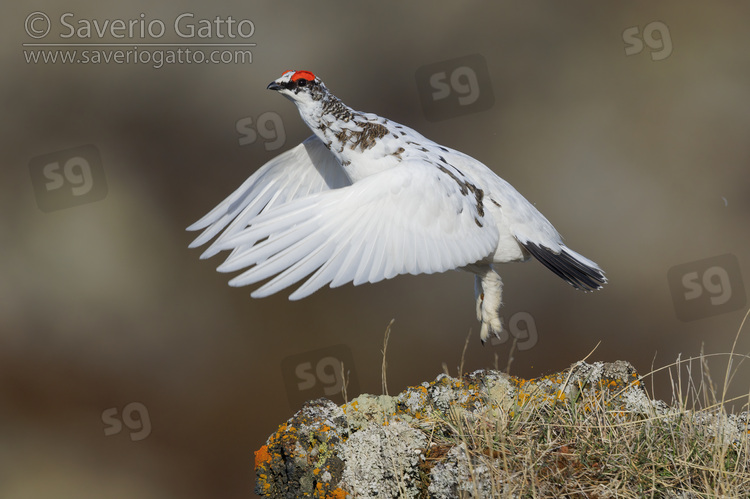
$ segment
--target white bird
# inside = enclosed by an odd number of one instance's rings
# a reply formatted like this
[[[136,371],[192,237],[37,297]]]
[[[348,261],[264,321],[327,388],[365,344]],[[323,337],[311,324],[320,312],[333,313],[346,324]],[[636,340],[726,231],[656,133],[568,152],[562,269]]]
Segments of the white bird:
[[[295,147],[270,160],[209,213],[187,229],[204,231],[189,245],[197,248],[221,233],[200,257],[208,258],[223,250],[232,250],[219,272],[245,271],[228,282],[233,286],[245,286],[273,277],[250,295],[255,298],[269,296],[307,278],[288,298],[302,299],[326,285],[374,283],[401,274],[431,273],[459,269],[475,273],[475,299],[482,343],[503,330],[500,315],[502,281],[494,264],[527,260],[531,255],[578,290],[598,290],[607,280],[597,264],[568,248],[550,222],[512,186],[475,158],[427,139],[414,130],[374,114],[355,111],[329,92],[323,82],[310,71],[288,71],[267,86],[291,100],[314,135]]]

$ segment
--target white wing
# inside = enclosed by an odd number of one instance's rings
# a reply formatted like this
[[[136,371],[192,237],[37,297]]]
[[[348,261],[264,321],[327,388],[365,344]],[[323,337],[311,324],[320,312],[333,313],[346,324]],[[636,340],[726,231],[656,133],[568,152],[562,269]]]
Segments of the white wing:
[[[205,229],[190,245],[191,248],[203,245],[226,227],[226,229],[200,257],[207,258],[219,252],[221,244],[248,226],[257,215],[289,201],[329,189],[335,189],[351,184],[340,165],[321,140],[314,135],[302,143],[272,159],[252,175],[235,191],[201,219],[186,229],[192,231]]]
[[[235,250],[217,270],[228,272],[253,267],[230,281],[232,286],[245,286],[279,274],[253,293],[253,297],[269,296],[313,274],[289,299],[301,299],[329,283],[334,287],[350,282],[355,284],[372,283],[398,275],[440,272],[480,261],[493,252],[498,242],[498,230],[490,215],[477,207],[475,195],[462,193],[458,184],[430,164],[405,160],[394,168],[369,176],[347,187],[325,191],[292,201],[259,215],[248,228],[221,242],[219,249]]]

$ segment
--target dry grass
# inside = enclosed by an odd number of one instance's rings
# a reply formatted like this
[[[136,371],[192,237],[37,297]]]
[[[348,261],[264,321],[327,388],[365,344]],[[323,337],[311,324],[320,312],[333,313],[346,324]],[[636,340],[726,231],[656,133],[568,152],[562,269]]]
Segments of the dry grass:
[[[699,423],[694,414],[687,409],[665,416],[642,416],[610,413],[600,407],[583,412],[574,403],[564,408],[557,406],[552,410],[531,410],[510,417],[506,414],[485,418],[469,418],[464,412],[436,423],[442,428],[431,433],[438,448],[459,445],[471,456],[474,468],[481,464],[491,471],[491,497],[669,497],[750,497],[750,467],[748,463],[748,439],[733,440],[724,432]],[[472,497],[481,497],[475,491]]]
[[[737,433],[737,421],[729,426],[726,408],[730,401],[741,408],[736,412],[750,411],[750,394],[733,400],[727,400],[727,390],[739,366],[748,356],[735,354],[736,338],[732,350],[726,355],[727,365],[722,387],[717,389],[709,371],[707,359],[718,356],[702,353],[696,358],[682,359],[642,376],[643,383],[659,371],[668,371],[672,383],[673,399],[668,410],[665,406],[647,415],[608,410],[587,400],[585,404],[575,401],[550,407],[527,407],[515,413],[492,411],[478,415],[460,410],[443,417],[434,416],[423,426],[432,441],[425,465],[426,471],[444,458],[449,449],[459,445],[472,459],[466,460],[469,478],[457,497],[586,497],[591,498],[692,497],[750,497],[750,445],[748,431]]]

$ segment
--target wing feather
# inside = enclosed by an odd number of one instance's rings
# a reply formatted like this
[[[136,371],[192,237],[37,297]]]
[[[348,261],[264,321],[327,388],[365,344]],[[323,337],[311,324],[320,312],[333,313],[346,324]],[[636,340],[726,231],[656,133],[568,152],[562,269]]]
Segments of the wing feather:
[[[229,282],[234,286],[243,286],[276,276],[252,293],[253,297],[268,296],[306,279],[300,287],[290,295],[290,299],[301,299],[327,284],[337,286],[347,283],[375,282],[402,274],[432,273],[449,270],[482,260],[492,254],[497,244],[498,229],[488,213],[481,213],[474,197],[461,194],[460,185],[440,177],[443,173],[427,163],[405,160],[398,166],[362,179],[352,185],[333,190],[324,190],[264,211],[255,217],[247,228],[214,243],[218,250],[234,250],[220,270],[238,270],[251,267]],[[480,227],[475,218],[483,221]]]
[[[322,191],[344,187],[351,184],[343,169],[321,140],[312,136],[297,146],[272,159],[247,179],[240,187],[202,218],[186,229],[191,231],[204,230],[189,246],[192,248],[204,245],[218,234],[224,232],[202,253],[201,258],[209,258],[220,251],[225,242],[244,230],[259,215],[293,200],[303,198]],[[255,242],[248,239],[247,244],[251,245]]]

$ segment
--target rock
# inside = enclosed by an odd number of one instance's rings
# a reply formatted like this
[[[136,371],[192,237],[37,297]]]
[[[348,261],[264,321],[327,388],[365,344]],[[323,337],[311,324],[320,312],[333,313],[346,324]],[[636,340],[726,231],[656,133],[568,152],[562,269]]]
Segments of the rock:
[[[565,371],[528,381],[491,370],[480,370],[458,379],[442,374],[433,381],[409,388],[396,396],[362,395],[340,407],[323,398],[309,402],[274,433],[255,455],[257,481],[256,492],[264,497],[362,497],[393,498],[430,497],[434,498],[471,497],[491,497],[504,494],[502,487],[514,488],[515,474],[491,463],[502,461],[502,453],[493,447],[467,449],[473,437],[462,435],[462,428],[500,428],[503,422],[558,408],[575,406],[580,414],[605,412],[615,416],[669,417],[673,411],[676,419],[685,414],[649,398],[635,369],[628,362],[619,361],[612,363],[577,363]],[[720,420],[703,415],[694,417],[694,422],[727,432],[736,431],[730,438],[739,438],[747,429],[747,413]],[[487,459],[472,459],[471,454],[484,454]]]
[[[255,461],[257,480],[256,492],[261,496],[292,499],[305,496],[322,497],[346,497],[346,493],[336,487],[342,478],[345,464],[342,458],[342,447],[349,435],[348,424],[343,410],[328,399],[318,399],[308,403],[289,420],[279,428],[255,454]]]

